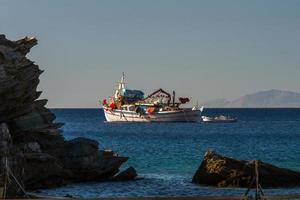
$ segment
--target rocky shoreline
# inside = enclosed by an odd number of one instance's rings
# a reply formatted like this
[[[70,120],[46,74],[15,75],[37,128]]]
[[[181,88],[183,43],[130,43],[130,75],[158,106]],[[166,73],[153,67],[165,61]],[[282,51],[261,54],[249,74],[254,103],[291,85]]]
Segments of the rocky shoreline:
[[[127,161],[128,157],[119,156],[115,152],[100,149],[97,141],[81,137],[66,141],[61,132],[62,123],[55,122],[55,115],[44,106],[48,103],[46,99],[39,99],[41,92],[36,90],[39,83],[39,77],[43,71],[32,61],[25,57],[32,47],[38,44],[36,39],[26,37],[16,41],[9,41],[4,35],[0,35],[0,189],[4,184],[6,171],[5,167],[7,162],[11,171],[19,182],[19,184],[27,190],[32,190],[62,186],[71,183],[91,181],[123,181],[134,180],[137,176],[136,170],[131,166],[119,174],[119,167]],[[209,150],[205,155],[201,164],[194,176],[192,182],[206,185],[222,187],[248,187],[253,179],[254,169],[254,161],[238,160],[220,155]],[[278,167],[259,161],[260,183],[262,187],[281,187],[300,186],[300,173],[290,170]],[[12,198],[24,196],[22,191],[9,185],[7,197]]]
[[[203,160],[200,166],[194,175],[192,182],[200,184],[221,187],[249,187],[255,177],[255,162],[251,161],[239,160],[224,156],[220,155],[213,151],[207,151],[204,156]],[[259,183],[263,188],[267,188],[290,187],[300,186],[300,172],[293,171],[288,169],[276,167],[276,166],[261,161],[257,161],[258,169]]]
[[[37,45],[37,39],[26,37],[16,41],[11,41],[6,39],[5,35],[0,35],[0,151],[0,185],[3,185],[5,160],[7,158],[10,169],[26,190],[55,187],[61,186],[70,183],[87,181],[126,180],[133,180],[136,176],[136,171],[131,167],[118,175],[119,169],[122,164],[128,160],[128,157],[119,156],[111,151],[100,150],[98,142],[85,138],[78,138],[68,141],[65,140],[61,133],[61,128],[64,124],[55,122],[55,116],[50,110],[45,107],[47,99],[38,99],[42,92],[36,90],[39,83],[39,77],[43,71],[32,61],[25,57],[33,46]],[[15,197],[22,194],[11,187],[9,187],[8,197]]]

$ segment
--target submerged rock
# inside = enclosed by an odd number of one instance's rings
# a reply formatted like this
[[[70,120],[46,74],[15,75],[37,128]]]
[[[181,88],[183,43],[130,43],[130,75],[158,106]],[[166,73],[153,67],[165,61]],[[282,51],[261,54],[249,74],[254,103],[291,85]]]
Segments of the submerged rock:
[[[128,157],[121,157],[114,153],[108,155],[105,151],[100,150],[96,141],[84,138],[77,138],[70,141],[66,141],[61,134],[60,128],[64,124],[54,122],[55,116],[50,110],[45,107],[47,100],[43,99],[37,100],[42,92],[36,90],[39,83],[39,77],[43,71],[39,69],[38,65],[26,58],[26,54],[37,44],[37,39],[26,37],[16,41],[9,41],[5,36],[0,34],[0,143],[0,174],[4,169],[4,161],[7,156],[10,168],[22,185],[27,189],[31,189],[55,187],[74,182],[89,181],[101,181],[110,180],[119,172],[119,168],[123,163],[127,161]],[[0,180],[0,187],[4,184]]]
[[[200,184],[223,187],[249,187],[252,181],[255,176],[255,166],[254,161],[237,160],[229,157],[222,156],[212,151],[205,152],[204,158],[200,166],[196,172],[193,178],[192,182]],[[300,172],[298,172],[283,168],[280,168],[264,162],[258,161],[259,182],[262,187],[283,187],[300,186]]]

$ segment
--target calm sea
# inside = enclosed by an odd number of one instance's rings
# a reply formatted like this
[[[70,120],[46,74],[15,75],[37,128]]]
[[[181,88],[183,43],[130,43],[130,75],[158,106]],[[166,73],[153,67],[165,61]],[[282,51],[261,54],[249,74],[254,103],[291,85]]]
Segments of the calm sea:
[[[144,196],[183,196],[206,195],[222,195],[243,194],[246,189],[224,189],[197,185],[191,183],[192,177],[199,165],[206,150],[214,150],[221,154],[240,159],[259,159],[278,166],[300,171],[300,109],[206,109],[203,115],[227,115],[238,117],[239,122],[231,124],[174,123],[105,123],[102,109],[53,109],[59,122],[64,122],[63,134],[68,139],[79,137],[87,137],[98,141],[101,149],[112,149],[119,154],[131,158],[123,167],[134,166],[142,180],[127,182],[114,182],[74,184],[55,189],[42,190],[43,194],[62,196],[68,194],[78,197],[106,197],[129,196],[139,197]],[[300,193],[300,188],[291,188],[289,189],[271,189],[265,190],[266,194],[283,193]]]

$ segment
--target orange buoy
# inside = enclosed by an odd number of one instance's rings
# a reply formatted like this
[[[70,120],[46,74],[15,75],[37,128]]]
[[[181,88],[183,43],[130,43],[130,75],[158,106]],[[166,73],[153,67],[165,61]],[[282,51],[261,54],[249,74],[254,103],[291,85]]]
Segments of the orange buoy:
[[[152,107],[148,107],[146,110],[149,114],[153,114],[154,110]]]

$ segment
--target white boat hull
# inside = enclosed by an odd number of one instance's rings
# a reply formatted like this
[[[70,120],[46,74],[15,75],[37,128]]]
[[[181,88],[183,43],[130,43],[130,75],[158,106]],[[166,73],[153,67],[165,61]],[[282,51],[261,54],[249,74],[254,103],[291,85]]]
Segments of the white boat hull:
[[[202,122],[205,123],[230,123],[237,122],[237,119],[236,118],[230,119],[217,119],[206,117],[203,116],[202,118]]]
[[[201,111],[199,110],[186,109],[175,111],[167,111],[159,112],[151,114],[147,113],[143,114],[142,115],[133,111],[114,110],[110,110],[110,109],[105,108],[103,109],[104,111],[105,117],[108,122],[197,122],[201,121]]]

